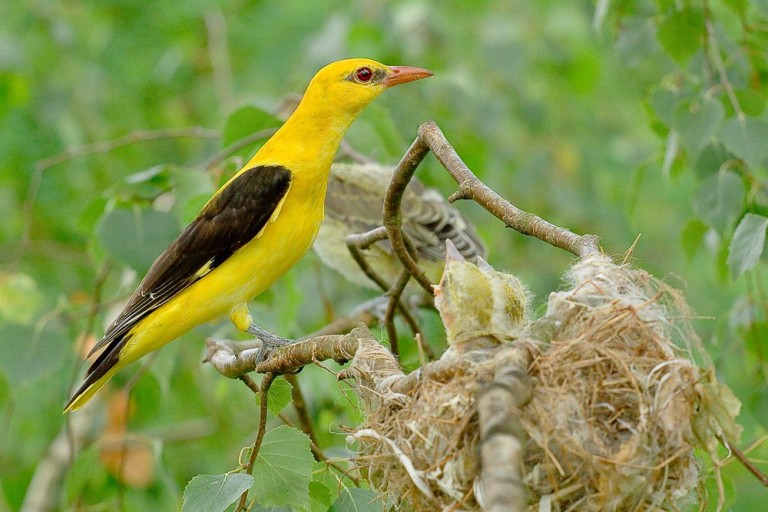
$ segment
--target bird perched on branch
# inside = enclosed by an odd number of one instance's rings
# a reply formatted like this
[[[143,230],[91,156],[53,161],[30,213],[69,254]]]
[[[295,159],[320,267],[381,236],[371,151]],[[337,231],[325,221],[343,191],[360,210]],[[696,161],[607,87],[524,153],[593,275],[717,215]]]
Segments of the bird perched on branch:
[[[255,334],[268,346],[283,340],[254,325],[246,303],[266,289],[297,262],[311,246],[323,218],[323,208],[330,165],[345,132],[365,106],[389,87],[432,76],[431,72],[421,68],[385,65],[368,59],[349,59],[330,64],[319,71],[311,81],[298,108],[275,134],[264,144],[245,166],[217,191],[168,249],[156,260],[134,294],[91,353],[102,350],[86,372],[85,381],[65,406],[65,412],[79,409],[121,368],[177,338],[196,326],[227,314],[238,329]]]
[[[355,262],[347,248],[346,239],[349,235],[363,233],[381,226],[385,194],[395,168],[376,163],[356,164],[333,163],[331,169],[326,200],[326,216],[313,247],[324,264],[343,275],[348,280],[359,285],[371,288],[377,287]],[[412,179],[406,189],[402,201],[402,230],[414,245],[419,263],[433,282],[438,282],[445,263],[445,242],[449,239],[464,258],[471,259],[486,255],[486,249],[470,223],[435,190],[426,187],[416,179]],[[387,239],[376,243],[363,253],[370,267],[389,284],[394,283],[402,268]]]

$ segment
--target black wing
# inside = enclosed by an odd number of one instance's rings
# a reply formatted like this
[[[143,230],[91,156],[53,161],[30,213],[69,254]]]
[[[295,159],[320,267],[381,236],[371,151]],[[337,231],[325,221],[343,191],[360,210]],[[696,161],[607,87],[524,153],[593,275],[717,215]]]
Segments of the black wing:
[[[169,247],[153,264],[145,277],[120,314],[109,327],[103,339],[93,348],[92,353],[107,345],[113,345],[98,358],[88,370],[89,375],[104,363],[103,359],[117,356],[124,337],[136,323],[221,264],[236,251],[250,241],[262,230],[289,189],[291,178],[291,171],[281,166],[258,166],[244,172],[209,202]]]

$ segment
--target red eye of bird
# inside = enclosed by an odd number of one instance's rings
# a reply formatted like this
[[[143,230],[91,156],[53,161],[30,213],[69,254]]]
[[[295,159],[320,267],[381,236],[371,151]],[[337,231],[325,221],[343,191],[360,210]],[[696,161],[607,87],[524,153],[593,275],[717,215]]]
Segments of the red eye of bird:
[[[370,81],[373,77],[373,73],[371,69],[367,67],[363,67],[356,70],[355,75],[358,81],[365,83]]]

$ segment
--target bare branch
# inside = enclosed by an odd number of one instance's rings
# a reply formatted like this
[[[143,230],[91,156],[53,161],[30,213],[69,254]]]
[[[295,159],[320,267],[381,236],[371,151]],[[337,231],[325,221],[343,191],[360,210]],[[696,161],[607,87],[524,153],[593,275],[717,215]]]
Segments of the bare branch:
[[[508,363],[500,367],[493,382],[482,388],[477,395],[477,406],[480,436],[481,474],[481,492],[476,492],[476,496],[483,505],[483,510],[494,512],[514,511],[522,511],[526,509],[527,501],[526,487],[523,482],[524,469],[523,462],[525,446],[525,431],[520,423],[521,409],[530,399],[533,390],[526,370],[530,360],[526,357],[515,358],[509,356]],[[526,354],[523,349],[519,354]]]
[[[568,251],[581,258],[594,254],[601,254],[597,235],[577,235],[567,229],[553,225],[537,216],[519,209],[503,198],[479,180],[465,164],[445,137],[439,127],[433,121],[420,125],[418,139],[422,140],[432,150],[436,157],[459,186],[459,196],[454,195],[452,199],[472,199],[508,226],[525,235],[533,236],[554,246]]]
[[[751,473],[755,476],[762,485],[768,487],[768,476],[759,469],[747,456],[747,455],[732,443],[727,440],[721,435],[717,435],[718,440],[730,451],[731,451],[738,461]]]
[[[218,341],[210,338],[206,340],[207,360],[221,374],[231,378],[236,378],[245,373],[253,371],[260,373],[287,373],[318,361],[330,360],[349,361],[354,357],[358,344],[362,339],[367,338],[377,343],[365,326],[359,326],[346,335],[328,335],[315,337],[277,348],[266,361],[256,362],[261,344],[258,339],[247,342],[246,348],[238,347],[239,343],[226,340]]]
[[[268,128],[256,132],[236,141],[211,157],[203,166],[207,171],[212,169],[234,153],[262,139],[266,139],[275,133],[278,130],[275,128]]]
[[[383,216],[383,222],[395,253],[408,271],[422,288],[429,294],[433,294],[432,285],[425,273],[418,265],[407,249],[402,230],[402,216],[400,210],[404,193],[407,185],[415,172],[416,168],[423,160],[430,149],[420,133],[402,158],[395,170],[385,196]]]

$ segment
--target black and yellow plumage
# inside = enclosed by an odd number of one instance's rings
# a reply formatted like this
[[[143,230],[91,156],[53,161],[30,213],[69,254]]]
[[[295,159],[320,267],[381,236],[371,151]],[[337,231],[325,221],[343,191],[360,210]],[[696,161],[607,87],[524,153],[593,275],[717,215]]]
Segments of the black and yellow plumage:
[[[323,208],[330,165],[346,130],[364,107],[388,87],[431,76],[430,72],[419,68],[388,66],[366,59],[350,59],[329,64],[315,75],[296,111],[239,172],[217,191],[192,222],[155,262],[142,282],[94,350],[102,350],[87,371],[85,380],[66,405],[65,411],[75,410],[83,405],[121,368],[177,338],[196,326],[227,314],[238,329],[245,331],[254,328],[246,303],[267,288],[297,262],[311,246],[323,218]]]

